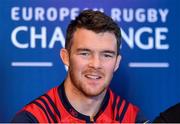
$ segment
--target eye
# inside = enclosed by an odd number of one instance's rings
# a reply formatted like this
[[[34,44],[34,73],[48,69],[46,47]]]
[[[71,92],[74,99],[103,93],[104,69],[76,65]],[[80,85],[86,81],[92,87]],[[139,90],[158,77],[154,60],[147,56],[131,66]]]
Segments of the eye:
[[[108,54],[106,53],[102,55],[106,58],[113,58],[113,55],[112,54]]]
[[[89,54],[88,52],[80,52],[79,55],[86,56],[90,55]]]

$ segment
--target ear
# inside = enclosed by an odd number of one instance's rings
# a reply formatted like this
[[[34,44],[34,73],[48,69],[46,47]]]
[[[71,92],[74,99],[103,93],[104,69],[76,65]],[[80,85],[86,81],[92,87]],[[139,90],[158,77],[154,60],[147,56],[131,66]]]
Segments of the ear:
[[[121,59],[121,55],[118,55],[116,61],[115,68],[114,69],[114,73],[119,67],[119,66]]]
[[[67,49],[63,48],[60,50],[60,55],[61,59],[65,65],[69,67],[69,51],[68,53]]]

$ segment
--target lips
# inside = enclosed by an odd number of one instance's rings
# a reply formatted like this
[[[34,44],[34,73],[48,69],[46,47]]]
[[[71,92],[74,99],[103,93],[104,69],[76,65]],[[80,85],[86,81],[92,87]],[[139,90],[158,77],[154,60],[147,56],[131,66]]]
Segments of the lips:
[[[93,74],[86,74],[85,76],[86,78],[95,80],[103,78],[101,76]]]

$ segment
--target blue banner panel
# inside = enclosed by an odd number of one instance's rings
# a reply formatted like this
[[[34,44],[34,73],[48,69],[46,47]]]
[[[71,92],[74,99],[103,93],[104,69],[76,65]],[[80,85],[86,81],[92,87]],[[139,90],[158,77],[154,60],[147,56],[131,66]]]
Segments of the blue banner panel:
[[[122,60],[119,68],[115,74],[110,86],[118,94],[140,107],[144,114],[149,120],[153,120],[158,114],[170,106],[180,102],[180,58],[179,54],[180,46],[180,19],[179,8],[180,2],[177,0],[153,0],[149,1],[135,0],[113,0],[109,1],[105,0],[98,0],[94,1],[90,0],[75,0],[77,1],[69,0],[64,1],[54,0],[53,1],[47,0],[26,1],[20,0],[16,1],[8,0],[1,0],[0,3],[0,84],[0,96],[1,100],[0,105],[0,122],[9,122],[15,114],[18,111],[25,105],[51,88],[62,83],[66,75],[66,69],[59,56],[59,52],[62,47],[64,47],[65,41],[66,30],[68,23],[78,15],[83,9],[92,9],[101,11],[112,17],[118,24],[121,28],[122,36],[122,44],[121,48]]]

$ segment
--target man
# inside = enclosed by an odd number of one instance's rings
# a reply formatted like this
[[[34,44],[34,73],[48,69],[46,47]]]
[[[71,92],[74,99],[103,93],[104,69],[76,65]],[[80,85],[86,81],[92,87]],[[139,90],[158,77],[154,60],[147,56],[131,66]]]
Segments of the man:
[[[115,95],[108,87],[113,76],[113,73],[118,69],[121,58],[119,53],[120,39],[120,30],[118,26],[111,18],[107,16],[103,13],[96,11],[86,10],[81,12],[79,16],[69,24],[67,31],[66,41],[65,48],[62,48],[60,52],[60,56],[63,62],[68,68],[67,76],[63,83],[59,86],[52,89],[45,94],[24,107],[14,118],[12,122],[49,122],[47,123],[68,122],[66,123],[73,122],[83,123],[92,122],[129,122],[144,121],[139,118],[139,109],[119,96]]]
[[[159,116],[158,116],[154,119],[153,123],[180,123],[180,102],[170,107],[163,112],[160,113]]]

